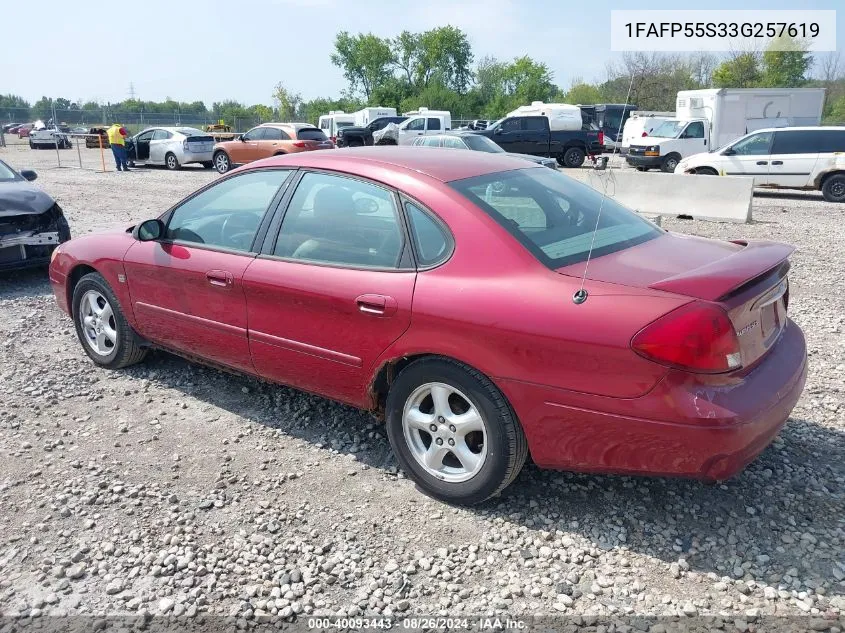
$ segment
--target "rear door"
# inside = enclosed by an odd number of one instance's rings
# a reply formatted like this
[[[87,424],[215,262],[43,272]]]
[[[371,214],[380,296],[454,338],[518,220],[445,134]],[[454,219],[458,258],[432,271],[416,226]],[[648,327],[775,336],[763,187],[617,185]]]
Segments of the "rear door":
[[[416,278],[395,192],[370,182],[330,173],[305,172],[291,197],[277,236],[271,227],[261,255],[248,267],[243,279],[247,302],[250,344],[255,368],[262,377],[360,406],[366,405],[366,387],[378,356],[404,332],[410,324],[412,295]]]
[[[769,157],[768,175],[766,183],[771,186],[786,187],[802,187],[812,185],[812,175],[819,156],[820,145],[823,141],[823,130],[776,130],[774,134],[774,139]]]
[[[149,144],[149,156],[150,162],[157,164],[164,164],[165,159],[165,155],[173,137],[173,133],[167,130],[161,129],[156,129]]]
[[[171,349],[240,370],[254,373],[247,337],[247,312],[242,279],[244,272],[255,257],[253,242],[264,226],[262,222],[268,210],[276,207],[282,188],[293,171],[284,169],[250,171],[221,179],[175,207],[163,218],[167,226],[165,237],[158,241],[136,242],[125,255],[124,264],[138,330],[147,339]]]
[[[764,185],[768,181],[770,152],[773,134],[769,131],[752,134],[740,140],[730,147],[723,150],[716,162],[720,175],[753,177],[755,185]]]
[[[443,130],[442,120],[437,117],[426,117],[426,135],[430,135],[441,134]]]
[[[536,155],[548,155],[549,151],[550,133],[548,118],[540,116],[535,116],[531,117],[523,117],[522,124],[523,129],[521,142],[517,144],[518,149],[510,150],[522,153]]]
[[[274,127],[265,127],[262,139],[258,141],[255,156],[252,160],[257,160],[269,157],[283,151],[285,143],[282,141],[290,141],[290,136],[284,130]]]

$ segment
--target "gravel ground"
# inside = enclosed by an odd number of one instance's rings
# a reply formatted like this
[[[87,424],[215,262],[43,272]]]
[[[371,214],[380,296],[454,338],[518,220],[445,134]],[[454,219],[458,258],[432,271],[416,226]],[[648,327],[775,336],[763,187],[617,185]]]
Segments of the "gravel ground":
[[[195,617],[224,616],[236,625],[317,614],[378,615],[499,613],[597,616],[656,615],[688,618],[703,614],[721,615],[733,630],[755,630],[767,616],[800,616],[807,629],[840,631],[845,610],[845,230],[845,207],[824,203],[818,194],[761,194],[754,198],[754,224],[744,226],[663,219],[669,229],[718,238],[741,237],[783,240],[799,247],[792,260],[790,313],[807,334],[811,369],[806,391],[779,439],[739,477],[716,487],[683,480],[598,476],[542,471],[529,465],[503,496],[475,509],[453,508],[423,497],[397,469],[382,426],[366,414],[310,395],[197,366],[165,353],[153,353],[144,364],[116,373],[95,368],[82,351],[68,319],[57,309],[43,270],[0,275],[0,613],[33,616],[55,614],[171,614]],[[0,156],[18,168],[37,168],[39,184],[62,204],[75,235],[151,217],[217,175],[210,171],[143,169],[127,174],[55,169],[55,152],[9,147]],[[99,153],[83,150],[86,164],[97,165]]]

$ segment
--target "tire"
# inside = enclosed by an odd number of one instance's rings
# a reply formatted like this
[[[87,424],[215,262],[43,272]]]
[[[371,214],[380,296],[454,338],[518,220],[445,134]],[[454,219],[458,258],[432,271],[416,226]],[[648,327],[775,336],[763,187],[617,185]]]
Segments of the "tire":
[[[81,278],[74,288],[72,302],[72,314],[77,335],[86,353],[97,365],[111,369],[118,369],[138,363],[145,357],[147,350],[137,345],[135,333],[126,320],[118,301],[108,284],[99,273],[89,273]],[[90,316],[98,316],[104,320],[93,325],[86,319]],[[91,300],[101,309],[99,313],[91,308]],[[103,335],[101,343],[99,334]],[[98,333],[96,326],[101,328]]]
[[[827,177],[824,181],[821,189],[824,199],[829,202],[841,203],[845,203],[845,174],[839,173]]]
[[[34,143],[33,143],[31,139],[29,141],[29,145],[30,149],[37,149],[37,148]]]
[[[181,167],[175,154],[168,152],[165,157],[165,165],[167,169],[172,171],[179,170]]]
[[[679,158],[677,154],[670,154],[664,158],[661,164],[661,170],[666,173],[673,173],[679,162]]]
[[[640,172],[646,172],[648,171],[648,167],[641,166],[637,166],[635,169]]]
[[[403,369],[390,388],[386,404],[387,433],[398,463],[422,492],[448,503],[471,505],[480,503],[499,493],[514,480],[525,463],[528,453],[527,441],[521,427],[505,397],[487,377],[462,363],[440,357],[432,357],[415,361]],[[448,424],[450,417],[473,412],[479,414],[462,422],[470,430],[463,433],[456,426]],[[431,467],[423,464],[426,457],[438,456]],[[450,441],[457,451],[463,448],[461,460],[449,447]],[[442,406],[434,405],[436,393]],[[429,450],[440,440],[439,449]]]
[[[227,153],[220,151],[213,155],[213,160],[214,166],[218,173],[223,174],[227,173],[231,169],[232,165]]]
[[[579,168],[585,163],[586,153],[582,148],[576,147],[570,147],[563,153],[562,160],[557,161],[564,167],[573,168]]]
[[[202,167],[206,169],[211,169],[215,166],[213,161],[204,161],[206,162],[202,162]]]

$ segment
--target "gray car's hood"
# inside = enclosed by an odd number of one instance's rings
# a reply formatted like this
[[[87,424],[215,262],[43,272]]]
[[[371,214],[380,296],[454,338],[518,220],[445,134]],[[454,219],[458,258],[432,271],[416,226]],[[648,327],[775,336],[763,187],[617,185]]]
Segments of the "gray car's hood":
[[[12,182],[0,182],[0,217],[16,215],[33,214],[40,214],[45,212],[54,204],[54,200],[46,193],[25,181],[14,181]]]
[[[525,154],[509,152],[507,155],[512,157],[521,158],[539,164],[543,164],[550,159],[546,157],[542,157]]]

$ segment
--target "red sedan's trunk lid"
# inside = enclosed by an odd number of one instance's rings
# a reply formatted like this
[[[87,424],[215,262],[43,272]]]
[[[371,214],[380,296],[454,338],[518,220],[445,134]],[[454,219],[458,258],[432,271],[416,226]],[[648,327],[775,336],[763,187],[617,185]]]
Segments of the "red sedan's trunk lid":
[[[587,272],[588,279],[663,291],[720,304],[728,313],[737,333],[741,349],[743,366],[748,367],[762,357],[778,338],[786,322],[786,309],[788,301],[787,260],[795,247],[780,243],[760,241],[748,242],[727,242],[669,233],[645,243],[591,260]],[[586,264],[582,262],[558,269],[559,273],[581,278]]]

